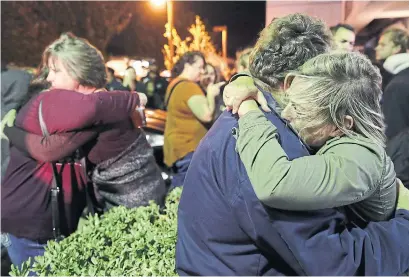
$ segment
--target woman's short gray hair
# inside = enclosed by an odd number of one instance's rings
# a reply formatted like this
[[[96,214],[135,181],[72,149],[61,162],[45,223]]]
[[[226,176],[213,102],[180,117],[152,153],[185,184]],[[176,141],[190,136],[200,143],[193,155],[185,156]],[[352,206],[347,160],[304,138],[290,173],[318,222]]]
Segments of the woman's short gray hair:
[[[103,56],[99,50],[88,42],[87,40],[77,37],[71,33],[64,33],[56,40],[47,46],[42,56],[42,64],[40,67],[40,78],[46,79],[49,70],[48,65],[49,59],[56,59],[60,60],[72,78],[78,81],[81,85],[89,87],[100,88],[104,87],[106,83],[106,70]]]
[[[379,70],[364,55],[357,53],[327,53],[316,56],[300,67],[299,71],[291,73],[298,77],[302,89],[291,89],[291,86],[287,91],[287,96],[296,108],[297,117],[303,117],[304,120],[310,124],[304,128],[316,128],[328,124],[332,124],[336,126],[345,134],[352,137],[356,134],[362,135],[370,139],[383,148],[385,144],[384,125],[383,115],[381,111],[380,102],[382,94],[381,85],[381,76]],[[345,116],[351,116],[354,121],[351,131],[345,125],[344,120]]]

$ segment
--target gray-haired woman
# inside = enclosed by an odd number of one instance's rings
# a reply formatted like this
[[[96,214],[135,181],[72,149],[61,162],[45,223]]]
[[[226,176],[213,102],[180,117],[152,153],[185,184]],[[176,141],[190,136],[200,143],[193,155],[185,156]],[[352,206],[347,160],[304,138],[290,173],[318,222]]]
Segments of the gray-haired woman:
[[[257,196],[264,204],[276,208],[288,210],[312,210],[344,206],[349,220],[358,225],[373,221],[386,220],[393,216],[396,207],[398,184],[392,161],[386,154],[384,147],[384,124],[379,102],[382,93],[380,85],[381,79],[379,72],[365,56],[355,53],[321,54],[308,61],[298,71],[288,74],[285,82],[288,104],[281,114],[299,134],[306,144],[318,151],[312,156],[289,160],[280,143],[275,126],[265,118],[254,100],[243,101],[238,111],[240,116],[237,149],[245,166]]]
[[[55,161],[72,154],[80,146],[93,168],[92,179],[105,199],[106,208],[120,204],[130,207],[148,204],[149,200],[161,201],[165,195],[165,186],[153,156],[153,152],[140,129],[135,129],[130,117],[136,106],[142,104],[141,94],[126,92],[102,92],[106,79],[104,60],[100,52],[85,40],[70,34],[64,34],[45,49],[38,81],[47,80],[51,85],[51,89],[32,98],[19,112],[16,119],[16,126],[21,128],[9,128],[4,131],[12,143],[10,164],[2,184],[2,230],[13,264],[18,266],[30,257],[41,255],[48,240],[55,239],[50,191],[53,173],[50,161]],[[75,171],[76,175],[62,185],[64,203],[60,228],[63,235],[68,235],[75,230],[84,206],[84,194],[77,194],[84,191],[79,173]],[[39,122],[39,113],[40,105],[47,130],[51,135],[44,140]],[[74,181],[80,184],[74,187]]]

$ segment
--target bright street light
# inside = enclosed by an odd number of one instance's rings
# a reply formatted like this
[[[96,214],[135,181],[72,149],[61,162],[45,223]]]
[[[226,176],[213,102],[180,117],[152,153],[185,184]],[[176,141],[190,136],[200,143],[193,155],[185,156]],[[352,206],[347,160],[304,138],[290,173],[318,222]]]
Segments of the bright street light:
[[[170,33],[168,35],[168,42],[170,53],[170,61],[173,66],[174,48],[172,37],[173,21],[173,0],[151,0],[152,5],[156,6],[154,7],[159,7],[163,5],[166,1],[167,13],[167,23],[169,26]]]
[[[164,5],[166,2],[166,0],[151,0],[152,5],[156,7],[160,7],[164,6]]]

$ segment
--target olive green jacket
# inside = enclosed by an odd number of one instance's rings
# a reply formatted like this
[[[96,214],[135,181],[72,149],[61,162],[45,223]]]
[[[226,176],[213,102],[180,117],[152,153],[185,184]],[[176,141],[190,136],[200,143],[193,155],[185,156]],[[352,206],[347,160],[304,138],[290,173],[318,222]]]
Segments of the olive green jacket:
[[[345,136],[330,139],[315,155],[298,158],[290,161],[281,146],[275,126],[268,120],[261,111],[250,111],[240,119],[236,148],[246,169],[257,196],[264,204],[276,208],[288,210],[312,210],[345,206],[349,204],[348,208],[363,221],[385,220],[391,217],[395,210],[397,193],[396,176],[392,162],[383,148],[375,144],[363,136],[357,136],[352,138]]]

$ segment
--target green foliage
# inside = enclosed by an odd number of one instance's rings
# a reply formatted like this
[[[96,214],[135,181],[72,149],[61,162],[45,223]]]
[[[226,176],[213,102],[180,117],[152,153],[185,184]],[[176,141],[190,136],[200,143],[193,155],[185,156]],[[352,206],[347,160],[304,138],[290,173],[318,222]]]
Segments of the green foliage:
[[[10,275],[15,276],[25,276],[30,269],[39,275],[70,276],[175,276],[175,251],[177,224],[177,209],[181,192],[179,187],[170,193],[166,201],[166,208],[163,213],[153,201],[149,206],[130,209],[118,207],[112,209],[101,217],[97,216],[90,216],[83,227],[59,243],[52,241],[48,242],[44,256],[36,257],[31,269],[29,261],[24,264],[21,271],[13,267]]]

